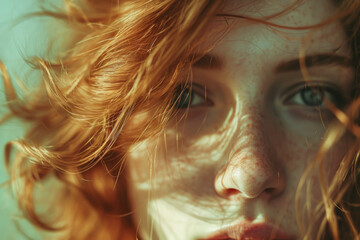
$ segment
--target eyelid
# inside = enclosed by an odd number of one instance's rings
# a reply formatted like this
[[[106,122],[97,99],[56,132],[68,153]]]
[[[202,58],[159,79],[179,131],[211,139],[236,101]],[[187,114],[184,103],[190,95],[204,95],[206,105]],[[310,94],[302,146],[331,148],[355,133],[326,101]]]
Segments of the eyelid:
[[[283,94],[283,96],[281,100],[284,102],[287,99],[292,96],[300,90],[304,89],[305,88],[322,88],[326,90],[330,90],[336,92],[340,94],[342,94],[342,90],[338,88],[340,87],[339,86],[330,82],[321,81],[317,81],[313,80],[315,81],[307,82],[304,81],[290,86],[282,91],[286,94]]]
[[[284,94],[284,96],[282,100],[283,103],[290,103],[290,102],[296,95],[301,93],[301,91],[307,88],[320,88],[325,91],[324,92],[332,95],[331,99],[327,99],[331,101],[338,107],[343,107],[344,104],[347,100],[344,93],[340,86],[337,85],[330,82],[320,81],[313,81],[309,83],[307,82],[302,82],[291,86],[285,90],[286,94]]]
[[[180,88],[181,90],[178,97],[180,101],[181,95],[185,93],[185,91],[189,91],[191,93],[189,96],[193,95],[195,97],[191,100],[190,98],[191,103],[194,99],[201,98],[204,103],[202,103],[196,104],[192,106],[190,105],[186,107],[180,108],[178,109],[190,109],[199,107],[204,106],[212,106],[215,104],[214,103],[209,97],[208,91],[207,90],[206,85],[204,86],[196,83],[193,83],[189,84],[179,84],[177,88]]]
[[[210,100],[208,96],[209,96],[209,91],[206,86],[207,85],[202,85],[195,83],[193,83],[192,86],[192,91],[194,91],[201,96],[206,100]]]
[[[214,104],[214,103],[209,97],[209,92],[205,85],[201,85],[197,83],[192,83],[191,88],[190,86],[191,91],[192,91],[196,94],[200,95],[204,100],[206,106],[213,106]]]

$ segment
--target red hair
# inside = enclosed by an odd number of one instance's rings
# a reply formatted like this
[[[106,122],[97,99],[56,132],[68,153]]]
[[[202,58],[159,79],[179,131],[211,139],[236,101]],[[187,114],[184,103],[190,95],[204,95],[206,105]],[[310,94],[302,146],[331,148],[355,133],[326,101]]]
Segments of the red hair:
[[[51,62],[41,59],[34,59],[33,64],[42,71],[42,83],[35,93],[23,100],[17,98],[4,66],[0,65],[4,80],[8,105],[12,115],[30,123],[32,127],[27,133],[23,140],[9,142],[6,147],[6,164],[12,166],[11,178],[16,190],[20,208],[28,220],[41,229],[56,233],[56,239],[135,239],[136,229],[130,218],[131,210],[128,203],[124,173],[126,154],[130,146],[139,141],[162,131],[174,110],[172,95],[179,83],[179,74],[197,60],[189,58],[205,37],[204,31],[207,23],[215,15],[221,1],[166,0],[162,1],[97,1],[89,0],[78,5],[66,0],[66,13],[46,11],[36,14],[56,17],[66,22],[79,33],[75,43],[58,62]],[[358,140],[347,157],[341,173],[346,176],[343,180],[340,174],[328,189],[327,199],[334,201],[333,205],[324,205],[319,215],[323,222],[319,238],[328,234],[336,238],[346,236],[358,236],[360,221],[356,206],[348,205],[350,201],[360,202],[355,192],[359,168],[357,159],[359,146]],[[359,59],[358,39],[360,18],[360,1],[345,1],[339,1],[338,13],[324,25],[337,19],[343,21],[354,56],[354,64],[358,75]],[[38,191],[35,187],[41,182],[46,182],[55,177],[56,198],[49,203],[52,213],[55,206],[59,210],[52,214],[36,212],[37,204],[33,194]],[[355,120],[359,106],[359,101],[355,101],[346,115]],[[270,25],[269,19],[249,19]],[[145,121],[138,121],[139,114],[147,114]],[[352,120],[342,126],[349,127],[354,126]],[[16,157],[10,158],[12,150],[16,150]],[[38,194],[46,197],[46,188]],[[342,191],[329,192],[340,187],[344,187]],[[335,208],[335,203],[342,208]]]

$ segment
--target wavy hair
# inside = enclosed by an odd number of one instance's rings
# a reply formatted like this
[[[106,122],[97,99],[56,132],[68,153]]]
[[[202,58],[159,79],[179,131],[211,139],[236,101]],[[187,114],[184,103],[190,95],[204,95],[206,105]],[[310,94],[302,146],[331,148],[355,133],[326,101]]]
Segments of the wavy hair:
[[[124,172],[127,151],[131,145],[162,131],[175,110],[173,94],[179,84],[179,74],[190,67],[196,59],[190,57],[207,35],[203,34],[207,23],[217,13],[222,1],[169,0],[157,1],[146,1],[84,0],[76,4],[70,0],[65,0],[66,11],[50,11],[45,9],[34,16],[51,16],[64,22],[74,29],[74,44],[56,61],[34,58],[30,63],[42,72],[42,83],[29,96],[22,99],[17,96],[4,65],[0,63],[10,115],[5,118],[15,117],[29,123],[31,127],[22,140],[9,142],[5,147],[5,162],[10,170],[11,182],[17,195],[19,206],[26,218],[34,225],[44,231],[57,233],[52,237],[59,239],[136,239],[136,228],[130,218],[131,211],[127,198]],[[332,128],[309,169],[319,167],[325,153],[348,129],[358,138],[343,161],[331,184],[321,180],[323,202],[316,209],[317,219],[322,223],[316,239],[358,239],[360,226],[358,178],[360,168],[358,163],[360,136],[357,126],[360,104],[356,91],[353,102],[347,110],[332,109],[341,122]],[[306,26],[306,28],[316,28],[334,21],[341,21],[348,35],[348,42],[352,49],[357,82],[359,77],[359,56],[360,0],[337,0],[338,10],[334,17],[317,26]],[[50,184],[55,191],[53,200],[49,201],[49,209],[39,209],[40,200],[34,195],[47,196],[48,188],[36,187],[42,182]],[[311,224],[303,225],[304,220],[299,217],[298,222],[305,239],[313,239]],[[298,194],[306,186],[306,172],[300,182]],[[247,19],[273,25],[270,19]],[[142,114],[147,114],[145,121],[137,117]],[[55,176],[56,183],[50,181]],[[273,27],[287,27],[277,25]]]

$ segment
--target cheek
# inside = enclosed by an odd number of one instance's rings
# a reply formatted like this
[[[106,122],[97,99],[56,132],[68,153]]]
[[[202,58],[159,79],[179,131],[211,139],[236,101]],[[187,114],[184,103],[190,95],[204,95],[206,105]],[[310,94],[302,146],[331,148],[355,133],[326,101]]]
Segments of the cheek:
[[[302,138],[298,135],[295,136],[283,133],[282,137],[283,141],[279,146],[278,151],[278,155],[282,159],[282,163],[285,169],[286,177],[286,185],[285,196],[295,199],[295,194],[298,189],[300,182],[304,180],[304,184],[300,190],[300,202],[304,203],[310,199],[313,204],[313,207],[322,200],[321,187],[321,181],[331,184],[342,160],[353,140],[350,135],[346,135],[331,147],[322,158],[317,158],[324,137],[320,136],[312,138]],[[324,180],[320,180],[322,176]]]
[[[228,137],[229,133],[229,129],[210,134],[196,135],[196,138],[190,137],[194,135],[190,133],[179,134],[170,128],[165,135],[147,141],[132,148],[127,158],[128,162],[127,170],[129,174],[129,179],[132,183],[132,191],[134,195],[145,197],[150,190],[159,198],[166,199],[174,204],[188,202],[189,199],[197,199],[193,203],[200,201],[212,201],[216,195],[214,187],[214,180],[217,173],[223,163],[226,163],[226,147],[229,141]]]
[[[127,159],[128,163],[127,170],[130,180],[135,188],[145,191],[155,191],[163,196],[182,191],[191,192],[196,192],[196,188],[201,189],[205,188],[198,186],[206,183],[209,185],[206,189],[212,189],[211,179],[215,174],[215,167],[212,158],[213,153],[207,148],[195,145],[191,147],[182,143],[180,139],[170,135],[166,135],[166,141],[160,138],[147,141],[132,148],[128,155]]]

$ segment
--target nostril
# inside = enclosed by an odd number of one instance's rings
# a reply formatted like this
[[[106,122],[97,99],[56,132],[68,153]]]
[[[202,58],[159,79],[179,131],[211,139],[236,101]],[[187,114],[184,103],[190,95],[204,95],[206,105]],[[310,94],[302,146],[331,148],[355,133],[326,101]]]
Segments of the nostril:
[[[276,188],[268,188],[263,191],[267,193],[272,193],[276,192]]]
[[[224,190],[224,194],[227,196],[231,196],[236,194],[239,193],[239,190],[233,188],[229,188]]]
[[[266,199],[270,199],[282,193],[285,188],[285,181],[284,176],[280,170],[276,171],[275,166],[267,166],[267,170],[265,172],[261,169],[254,171],[247,171],[245,168],[241,167],[234,163],[226,166],[218,171],[215,177],[214,182],[214,188],[215,192],[219,195],[219,197],[231,199],[232,200],[242,198],[253,199],[262,196]],[[258,171],[259,173],[255,172]]]

